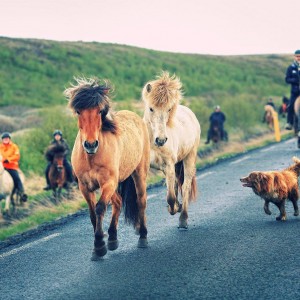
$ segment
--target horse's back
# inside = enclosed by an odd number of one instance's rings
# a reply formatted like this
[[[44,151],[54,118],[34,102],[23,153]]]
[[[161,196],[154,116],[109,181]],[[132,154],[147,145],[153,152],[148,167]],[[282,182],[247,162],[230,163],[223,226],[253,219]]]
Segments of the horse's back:
[[[177,106],[177,111],[175,115],[175,125],[174,129],[175,130],[171,129],[173,131],[173,135],[175,134],[179,139],[179,143],[185,147],[194,147],[195,143],[199,145],[200,140],[201,128],[199,122],[196,117],[192,110],[185,106],[181,105]]]
[[[0,185],[0,193],[4,193],[7,194],[7,195],[12,193],[14,187],[14,183],[12,178],[10,174],[5,170],[4,171],[0,176],[1,176]]]
[[[120,176],[122,180],[124,177],[128,177],[127,174],[122,175],[122,170],[129,170],[133,171],[144,157],[148,160],[150,155],[150,146],[149,137],[146,125],[140,116],[133,112],[125,110],[121,110],[115,114],[115,118],[117,122],[119,132],[118,143],[120,151]]]

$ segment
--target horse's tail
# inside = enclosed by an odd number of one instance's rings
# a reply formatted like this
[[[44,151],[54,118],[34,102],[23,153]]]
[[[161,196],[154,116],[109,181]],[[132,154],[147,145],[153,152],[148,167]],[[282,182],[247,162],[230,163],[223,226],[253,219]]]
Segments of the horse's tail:
[[[138,219],[138,215],[139,209],[137,203],[137,195],[134,181],[131,175],[127,179],[120,183],[119,184],[118,188],[118,192],[122,198],[123,208],[125,219],[127,223],[135,225],[137,223]]]
[[[175,174],[177,179],[178,185],[179,190],[182,196],[182,186],[184,182],[184,170],[183,161],[181,161],[175,164]],[[197,192],[196,176],[194,175],[192,179],[191,186],[191,188],[189,197],[189,201],[193,201],[196,200]]]

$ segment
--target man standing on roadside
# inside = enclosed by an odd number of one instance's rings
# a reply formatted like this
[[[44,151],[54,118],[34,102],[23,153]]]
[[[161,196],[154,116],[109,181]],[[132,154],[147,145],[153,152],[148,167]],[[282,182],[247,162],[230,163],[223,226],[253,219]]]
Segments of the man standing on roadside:
[[[285,80],[286,82],[287,83],[291,85],[291,94],[288,107],[287,122],[285,129],[290,130],[293,128],[294,110],[294,104],[296,99],[300,94],[300,86],[299,88],[300,80],[299,82],[300,74],[300,50],[296,50],[294,54],[294,62],[287,68]]]

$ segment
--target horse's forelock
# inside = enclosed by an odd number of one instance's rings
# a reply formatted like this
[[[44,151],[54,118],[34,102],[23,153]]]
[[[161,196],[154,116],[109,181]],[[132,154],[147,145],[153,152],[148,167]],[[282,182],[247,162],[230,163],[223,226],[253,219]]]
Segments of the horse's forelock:
[[[105,80],[101,83],[99,79],[95,78],[88,79],[76,78],[77,85],[73,85],[69,88],[65,90],[64,94],[68,98],[69,102],[69,106],[74,110],[88,109],[104,105],[105,106],[109,105],[109,95],[111,88],[109,82]]]
[[[148,104],[158,107],[168,107],[170,108],[179,103],[182,97],[182,85],[179,79],[174,75],[170,76],[168,72],[163,72],[157,79],[146,84],[146,90],[149,94],[147,98],[148,98],[151,103]]]

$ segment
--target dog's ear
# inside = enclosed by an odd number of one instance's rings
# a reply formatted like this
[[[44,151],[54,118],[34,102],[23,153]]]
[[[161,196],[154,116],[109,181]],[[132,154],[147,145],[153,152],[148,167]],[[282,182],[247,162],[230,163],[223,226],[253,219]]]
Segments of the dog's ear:
[[[267,174],[260,172],[258,173],[257,174],[257,178],[259,182],[260,188],[261,191],[264,192],[268,192],[269,190],[269,176]]]

